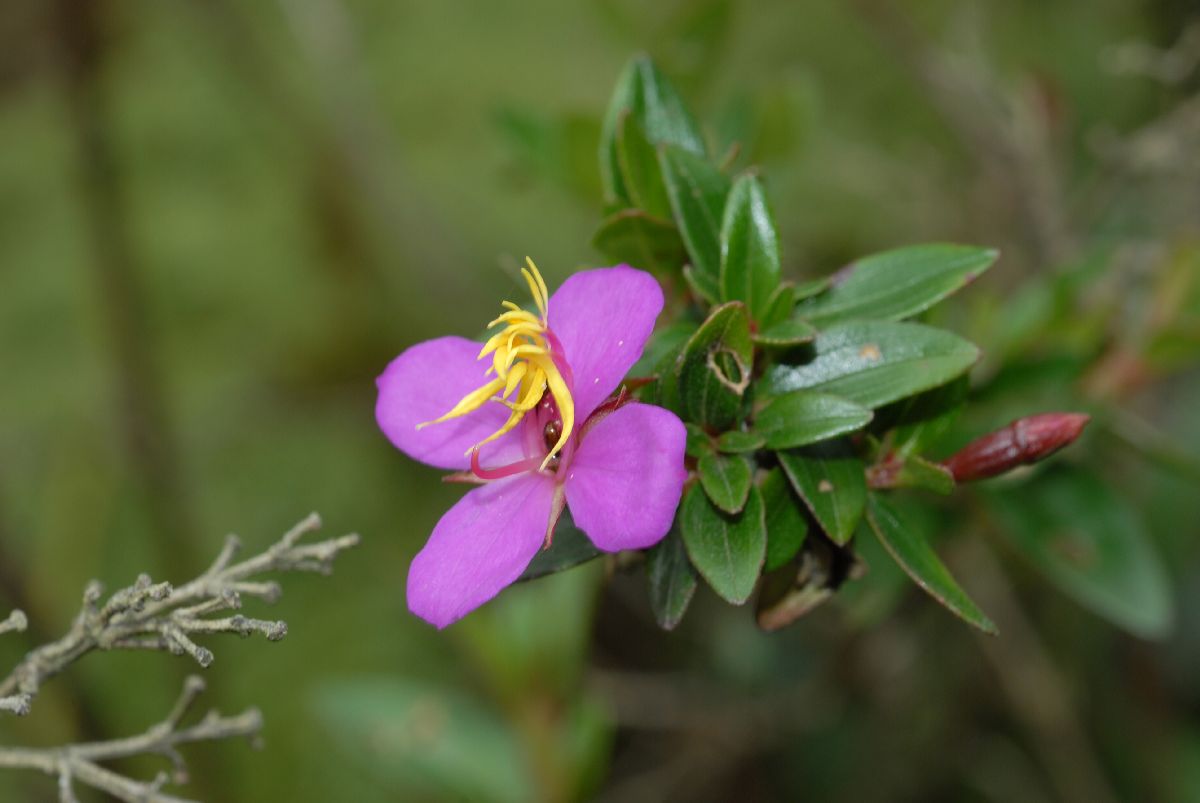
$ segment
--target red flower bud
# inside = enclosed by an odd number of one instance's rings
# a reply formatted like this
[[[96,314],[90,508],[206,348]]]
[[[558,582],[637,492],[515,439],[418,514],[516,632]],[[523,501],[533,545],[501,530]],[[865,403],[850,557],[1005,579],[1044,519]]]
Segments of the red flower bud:
[[[976,439],[941,463],[953,474],[956,482],[965,482],[992,477],[1022,465],[1033,463],[1045,458],[1076,440],[1090,420],[1090,415],[1079,413],[1046,413],[1016,420],[1006,427]]]

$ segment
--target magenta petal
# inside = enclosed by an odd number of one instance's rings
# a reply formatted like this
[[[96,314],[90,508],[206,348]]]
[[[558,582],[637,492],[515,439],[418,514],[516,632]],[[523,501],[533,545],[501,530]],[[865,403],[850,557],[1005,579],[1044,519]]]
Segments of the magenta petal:
[[[393,360],[377,380],[378,393],[376,416],[380,428],[394,445],[414,459],[444,469],[467,469],[470,463],[467,450],[500,428],[510,415],[508,409],[497,403],[491,403],[463,417],[417,429],[418,424],[436,419],[450,410],[468,393],[482,386],[489,379],[484,374],[491,364],[490,360],[476,360],[482,344],[459,337],[444,337],[420,343],[406,350]],[[481,449],[481,462],[486,466],[514,461],[524,456],[518,430]]]
[[[573,392],[576,421],[582,422],[606,398],[614,391],[641,354],[663,304],[663,295],[657,281],[648,273],[622,265],[577,273],[568,278],[552,296],[549,305],[549,325],[561,344],[574,378]]]
[[[554,492],[554,479],[535,473],[527,473],[472,489],[441,518],[428,541],[412,562],[407,579],[407,601],[411,612],[440,628],[444,628],[494,597],[522,574],[544,541]]]
[[[568,505],[575,524],[586,533],[596,546],[605,551],[646,548],[660,541],[671,527],[687,473],[684,464],[686,431],[679,418],[663,408],[635,403],[622,407],[600,421],[586,433],[568,468],[565,489]]]

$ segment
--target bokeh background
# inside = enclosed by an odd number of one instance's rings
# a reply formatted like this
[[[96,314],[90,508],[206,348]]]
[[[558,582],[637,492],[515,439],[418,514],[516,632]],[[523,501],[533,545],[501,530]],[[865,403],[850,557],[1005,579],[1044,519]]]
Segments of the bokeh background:
[[[286,577],[281,604],[247,612],[289,620],[285,641],[215,639],[208,702],[231,712],[255,704],[266,714],[263,752],[232,743],[191,747],[193,796],[208,800],[787,800],[1200,801],[1200,45],[1200,15],[1190,0],[683,2],[388,2],[384,0],[46,0],[0,3],[0,607],[27,610],[33,632],[0,639],[4,664],[67,627],[89,577],[119,587],[142,571],[177,582],[204,568],[229,530],[262,547],[310,510],[320,510],[330,534],[358,530],[365,538],[330,578]],[[874,571],[788,630],[769,636],[703,590],[677,633],[654,628],[639,567],[615,572],[598,562],[508,591],[494,604],[440,635],[407,614],[402,601],[407,562],[459,491],[393,450],[373,425],[374,375],[407,344],[449,332],[473,335],[514,288],[517,260],[531,254],[552,284],[600,258],[588,243],[601,215],[595,149],[606,98],[625,60],[647,50],[693,102],[716,152],[740,142],[736,164],[763,167],[793,278],[820,277],[856,256],[913,241],[950,240],[1000,246],[1003,260],[938,318],[984,347],[971,413],[959,424],[959,442],[1031,411],[1085,408],[1097,417],[1086,438],[1049,470],[926,506],[948,561],[1003,634],[980,638],[867,554]],[[167,710],[189,665],[169,655],[91,655],[48,686],[29,719],[0,721],[3,743],[48,744],[137,733]],[[1065,594],[997,532],[1079,529],[1152,546],[1154,571]],[[0,800],[55,800],[50,779],[0,773]],[[1141,627],[1135,611],[1147,599],[1169,599],[1174,614]],[[152,762],[119,767],[150,774]]]

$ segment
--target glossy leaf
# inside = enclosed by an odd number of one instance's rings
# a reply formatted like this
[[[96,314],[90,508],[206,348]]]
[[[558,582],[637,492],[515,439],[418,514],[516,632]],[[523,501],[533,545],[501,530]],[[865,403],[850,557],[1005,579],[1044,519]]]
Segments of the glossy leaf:
[[[697,459],[712,452],[713,446],[711,439],[701,426],[690,423],[685,423],[686,433],[685,455]]]
[[[650,142],[656,144],[672,144],[697,154],[705,154],[704,140],[700,129],[682,97],[666,77],[647,56],[638,56],[633,61],[633,67],[637,74],[641,93],[641,109],[635,108],[635,113],[640,112],[640,122]]]
[[[800,366],[778,365],[769,372],[767,382],[770,392],[778,394],[800,389],[812,389],[843,396],[866,407],[875,408],[943,384],[965,373],[978,359],[980,353],[974,345],[949,332],[918,324],[869,321],[840,324],[822,331],[814,341],[815,360]]]
[[[744,301],[752,319],[761,322],[768,311],[778,289],[781,269],[778,234],[761,181],[753,173],[741,177],[734,183],[725,204],[720,235],[720,288],[722,301]]]
[[[697,324],[683,320],[668,324],[655,330],[648,341],[640,358],[629,371],[629,377],[645,377],[655,375],[662,360],[675,352],[674,357],[678,357],[678,352],[698,328]],[[673,370],[673,366],[668,369]]]
[[[755,342],[768,346],[787,347],[804,344],[812,341],[817,336],[817,329],[797,314],[793,314],[790,318],[780,321],[769,328],[754,335]]]
[[[690,257],[692,270],[691,280],[699,293],[712,304],[720,298],[720,272],[721,256],[720,237],[724,207],[730,187],[729,179],[702,156],[679,147],[667,145],[659,150],[660,168],[667,190],[674,219]]]
[[[717,441],[717,447],[719,451],[732,454],[752,452],[762,448],[766,441],[760,434],[737,430],[732,430],[721,434]]]
[[[630,117],[639,124],[647,140],[654,145],[669,143],[698,154],[704,154],[704,143],[697,124],[679,94],[648,57],[640,56],[630,61],[619,78],[602,126],[600,149],[600,168],[606,201],[611,205],[633,205],[632,197],[625,183],[620,164],[617,141],[622,119]]]
[[[618,125],[616,145],[619,165],[626,191],[635,206],[657,217],[669,217],[671,213],[658,162],[656,147],[648,139],[636,117],[630,112],[623,115]]]
[[[966,375],[942,386],[913,397],[903,404],[891,434],[890,449],[901,457],[927,451],[947,432],[965,406],[969,385]]]
[[[665,630],[672,630],[678,625],[686,611],[697,587],[697,575],[689,560],[681,534],[677,528],[673,528],[661,542],[647,553],[647,573],[650,589],[650,602],[657,623]]]
[[[730,427],[738,417],[744,392],[749,383],[753,357],[753,346],[750,338],[749,323],[744,306],[735,301],[715,309],[686,344],[679,358],[676,368],[680,404],[687,420],[719,430]]]
[[[902,518],[900,513],[878,494],[872,494],[868,508],[867,521],[870,528],[893,558],[917,585],[955,615],[986,633],[996,634],[997,628],[966,594],[951,575],[923,534]]]
[[[795,304],[823,292],[829,287],[832,281],[832,277],[826,276],[824,277],[800,283],[794,286],[793,291],[793,297]]]
[[[764,503],[767,534],[767,552],[765,562],[765,571],[771,571],[784,565],[796,555],[803,544],[808,532],[808,523],[803,510],[803,504],[795,493],[783,472],[777,468],[766,475],[761,485],[761,491]]]
[[[795,285],[790,282],[783,282],[778,285],[768,301],[765,310],[758,318],[759,328],[764,330],[772,328],[789,318],[796,304],[796,296]]]
[[[625,209],[607,217],[593,236],[592,245],[607,258],[615,262],[622,262],[662,274],[677,271],[686,259],[686,253],[678,231],[671,222],[650,215],[639,209]]]
[[[766,546],[766,533],[762,495],[756,487],[752,487],[743,511],[736,515],[725,514],[712,504],[700,486],[694,484],[685,494],[679,515],[679,521],[687,551],[692,563],[717,594],[732,604],[742,605],[752,594],[765,558]]]
[[[671,347],[659,360],[654,369],[653,373],[657,377],[654,387],[653,399],[656,404],[682,416],[684,412],[680,391],[679,368],[688,341],[686,340]]]
[[[1038,474],[1032,482],[992,495],[993,508],[1009,541],[1023,556],[1061,590],[1088,609],[1136,635],[1155,639],[1168,634],[1174,617],[1169,578],[1149,538],[1139,512],[1117,491],[1085,470],[1060,468]]]
[[[774,397],[755,415],[753,431],[762,435],[768,449],[787,449],[811,444],[861,429],[872,420],[872,412],[864,407],[839,396],[817,392],[800,390],[787,393]]]
[[[617,153],[617,133],[622,119],[640,105],[641,91],[635,62],[629,62],[619,77],[602,125],[599,151],[600,171],[605,201],[610,206],[632,206],[633,202],[624,181]]]
[[[777,452],[780,464],[792,485],[829,538],[837,544],[844,545],[851,539],[863,515],[867,494],[864,465],[852,452],[845,443],[833,442],[802,449]]]
[[[741,511],[745,505],[752,481],[752,467],[750,461],[744,457],[718,454],[714,452],[709,452],[702,455],[698,462],[697,469],[700,482],[710,500],[724,512],[732,514]]]
[[[849,319],[899,320],[920,313],[972,281],[996,261],[999,253],[993,249],[949,244],[928,244],[901,248],[870,256],[857,261],[838,273],[830,290],[801,306],[801,313],[818,327]]]

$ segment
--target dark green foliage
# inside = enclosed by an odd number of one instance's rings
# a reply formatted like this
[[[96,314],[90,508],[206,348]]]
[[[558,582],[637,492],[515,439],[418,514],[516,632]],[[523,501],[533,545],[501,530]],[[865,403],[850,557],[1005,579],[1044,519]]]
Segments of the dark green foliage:
[[[700,457],[697,464],[698,477],[705,492],[714,505],[729,514],[737,514],[745,506],[752,483],[753,466],[748,458],[738,455],[727,455],[710,452]]]
[[[650,602],[657,623],[665,630],[671,630],[679,623],[687,609],[697,586],[697,575],[688,557],[680,531],[677,526],[657,545],[647,553],[647,574],[650,586]]]
[[[891,555],[917,585],[950,611],[968,623],[988,633],[996,633],[996,627],[965,593],[954,579],[928,543],[927,537],[902,518],[900,513],[879,495],[871,494],[867,520],[872,531]]]
[[[731,181],[724,166],[708,156],[700,130],[677,90],[649,60],[639,56],[621,74],[600,139],[601,172],[611,213],[594,240],[606,255],[651,267],[672,287],[690,287],[702,324],[672,323],[643,360],[657,378],[649,398],[678,413],[689,426],[687,453],[699,483],[686,494],[679,513],[680,530],[692,563],[721,597],[740,604],[748,597],[758,577],[771,528],[769,570],[782,565],[801,547],[811,518],[821,536],[836,545],[849,545],[864,516],[870,482],[884,488],[914,488],[948,495],[955,487],[950,472],[921,454],[943,434],[965,403],[966,373],[979,359],[979,349],[950,331],[901,320],[922,313],[972,281],[996,261],[996,250],[949,244],[911,245],[860,259],[831,276],[795,283],[783,280],[781,241],[762,178],[752,168]],[[933,556],[885,507],[877,507],[871,524],[906,571],[958,614],[982,626]],[[662,589],[689,588],[669,547],[654,552],[652,590],[657,618],[674,626],[691,596]],[[773,626],[812,605],[791,602],[787,614],[766,613]],[[754,474],[769,469],[758,489]],[[821,600],[837,587],[820,587]]]
[[[754,589],[765,559],[767,536],[762,495],[757,487],[751,486],[745,505],[739,514],[726,514],[713,504],[699,486],[693,485],[685,494],[679,512],[680,527],[691,562],[717,594],[730,603],[740,605],[747,601]]]
[[[864,463],[846,442],[833,442],[819,446],[779,452],[777,457],[792,485],[829,538],[838,544],[845,544],[852,538],[863,515],[867,494]]]
[[[732,302],[716,308],[685,345],[676,362],[675,371],[681,408],[685,420],[719,430],[732,427],[740,413],[744,396],[750,384],[754,356],[746,310],[742,303]]]

